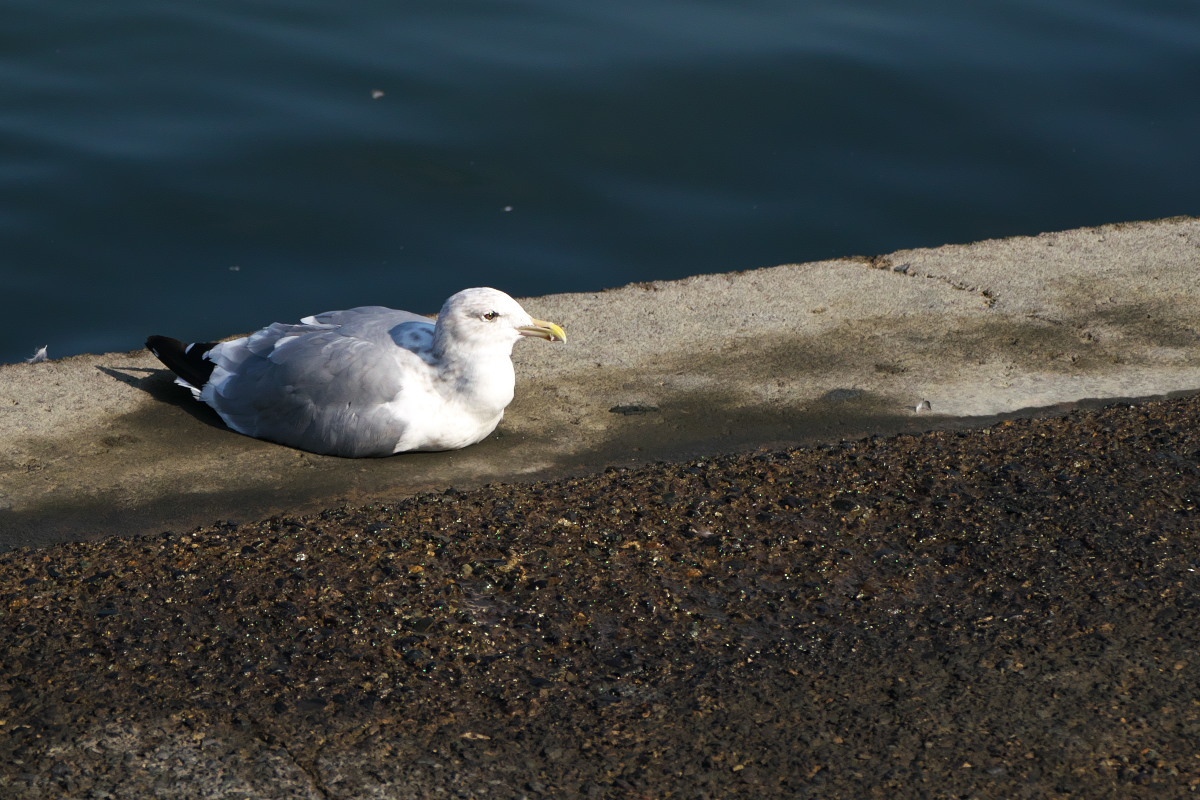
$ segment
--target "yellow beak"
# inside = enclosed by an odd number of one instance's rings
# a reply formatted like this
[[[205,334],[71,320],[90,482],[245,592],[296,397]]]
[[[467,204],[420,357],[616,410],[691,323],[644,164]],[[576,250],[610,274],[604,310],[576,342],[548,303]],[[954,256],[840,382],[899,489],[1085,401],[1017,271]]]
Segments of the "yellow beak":
[[[557,324],[540,320],[534,319],[531,326],[521,326],[516,329],[524,336],[532,336],[542,338],[552,342],[557,341],[562,342],[566,342],[566,335],[563,329]]]

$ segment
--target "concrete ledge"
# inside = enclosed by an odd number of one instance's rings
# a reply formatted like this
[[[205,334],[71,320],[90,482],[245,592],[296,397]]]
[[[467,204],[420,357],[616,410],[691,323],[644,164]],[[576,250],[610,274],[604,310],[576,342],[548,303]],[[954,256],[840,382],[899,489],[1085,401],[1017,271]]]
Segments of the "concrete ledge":
[[[518,395],[498,433],[480,445],[452,453],[409,455],[380,460],[346,460],[312,455],[235,435],[182,391],[147,353],[108,354],[0,367],[0,548],[190,527],[221,518],[246,519],[409,495],[423,490],[582,472],[612,463],[646,462],[762,445],[987,422],[999,415],[1093,398],[1146,396],[1200,388],[1200,219],[1177,218],[974,243],[631,286],[600,293],[547,296],[523,301],[533,315],[561,322],[572,337],[566,347],[517,347]],[[403,298],[379,301],[403,307]]]

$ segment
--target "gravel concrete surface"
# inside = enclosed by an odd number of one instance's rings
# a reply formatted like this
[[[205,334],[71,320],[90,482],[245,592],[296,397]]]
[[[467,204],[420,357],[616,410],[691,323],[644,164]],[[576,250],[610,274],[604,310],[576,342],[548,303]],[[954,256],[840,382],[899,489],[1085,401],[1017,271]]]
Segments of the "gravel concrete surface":
[[[562,481],[427,494],[399,502],[146,537],[72,543],[0,554],[0,795],[9,798],[847,798],[1154,798],[1191,796],[1200,784],[1200,535],[1200,396],[1190,396],[1004,422],[982,430],[933,432],[622,469]]]

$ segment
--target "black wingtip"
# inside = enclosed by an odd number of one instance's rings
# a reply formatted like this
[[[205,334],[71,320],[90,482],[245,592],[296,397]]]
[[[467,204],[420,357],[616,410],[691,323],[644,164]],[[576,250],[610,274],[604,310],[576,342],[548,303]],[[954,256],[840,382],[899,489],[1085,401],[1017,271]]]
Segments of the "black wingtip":
[[[168,350],[171,343],[181,345],[182,343],[175,339],[159,335],[150,335],[145,342],[145,347],[158,358],[160,353]]]
[[[212,342],[186,345],[181,341],[175,338],[151,334],[146,341],[145,347],[182,380],[198,389],[204,386],[216,366],[204,357],[216,344]]]

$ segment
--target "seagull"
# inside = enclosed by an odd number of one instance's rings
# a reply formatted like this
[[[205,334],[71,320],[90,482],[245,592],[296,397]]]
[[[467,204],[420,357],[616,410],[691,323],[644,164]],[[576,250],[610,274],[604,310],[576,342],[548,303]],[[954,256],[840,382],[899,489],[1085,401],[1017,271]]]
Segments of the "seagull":
[[[381,457],[409,451],[455,450],[481,441],[495,429],[514,395],[515,373],[511,358],[513,345],[524,336],[565,343],[566,335],[559,325],[532,318],[511,296],[493,288],[469,288],[450,296],[435,321],[414,313],[372,305],[304,317],[299,324],[274,323],[250,335],[223,342],[187,343],[166,336],[149,336],[145,346],[177,376],[176,382],[213,409],[233,431],[315,453],[347,457]]]

